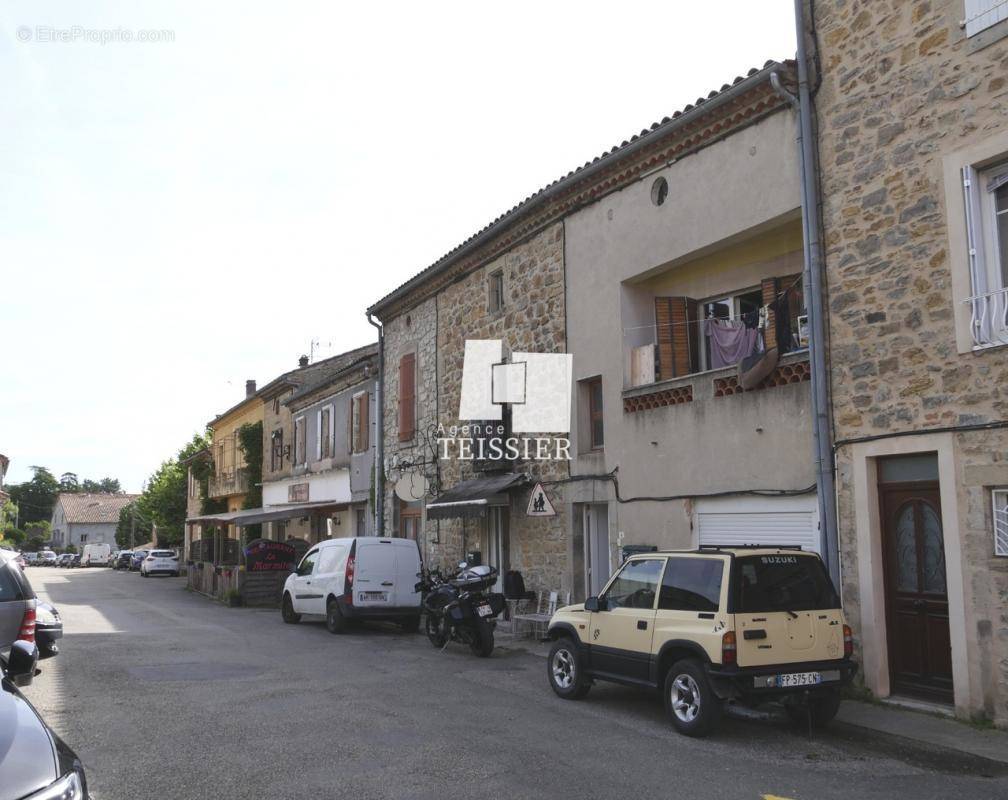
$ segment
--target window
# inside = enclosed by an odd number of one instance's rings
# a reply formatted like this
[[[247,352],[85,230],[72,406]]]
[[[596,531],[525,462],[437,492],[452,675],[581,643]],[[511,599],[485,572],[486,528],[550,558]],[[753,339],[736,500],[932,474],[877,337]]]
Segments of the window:
[[[303,466],[307,464],[306,443],[306,430],[305,417],[302,416],[295,419],[294,426],[295,449],[294,460],[296,466]]]
[[[318,425],[317,458],[322,459],[329,458],[332,454],[332,406],[328,406],[318,411]]]
[[[365,512],[362,508],[355,511],[356,521],[356,536],[360,537],[366,535],[366,519]]]
[[[416,353],[407,353],[400,358],[399,369],[399,441],[408,441],[413,439],[415,434],[416,414]]]
[[[746,341],[751,340],[751,345],[742,348],[733,341],[727,342],[716,334],[711,326],[723,324],[726,330],[733,331],[737,329],[754,330],[758,324],[760,308],[763,304],[763,296],[761,290],[754,290],[718,298],[705,302],[701,306],[701,327],[698,338],[701,342],[701,370],[718,369],[738,364],[739,356],[745,349],[744,356],[751,355],[754,350],[757,334],[753,333]]]
[[[651,201],[656,206],[661,206],[667,198],[669,189],[667,179],[663,177],[658,177],[653,183],[651,189]]]
[[[964,0],[964,24],[966,36],[970,37],[1008,18],[1008,4],[1003,0]]]
[[[278,428],[273,431],[271,435],[271,471],[277,471],[282,469],[283,461],[283,441],[284,437],[282,428]]]
[[[736,613],[756,613],[786,611],[794,612],[839,607],[840,603],[819,557],[785,554],[737,557],[733,569],[736,597]]]
[[[724,562],[718,559],[690,558],[669,558],[665,572],[659,597],[658,608],[664,610],[676,610],[706,612],[717,611],[719,607],[724,566]]]
[[[350,441],[352,453],[362,453],[367,451],[369,447],[369,415],[370,393],[365,391],[355,394],[351,399]]]
[[[301,561],[297,569],[297,576],[304,576],[311,575],[312,573],[315,562],[320,552],[316,549],[309,552]]]
[[[587,394],[589,423],[589,444],[592,449],[601,449],[604,445],[603,402],[602,382],[601,378],[594,378],[585,382],[585,389]]]
[[[970,331],[975,348],[1008,343],[1008,162],[980,172],[970,166],[962,170],[966,216],[966,228],[971,290],[972,294],[968,301],[970,308]]]
[[[499,270],[490,274],[488,278],[488,305],[489,311],[493,312],[500,311],[504,306],[504,277],[503,270]]]
[[[340,565],[346,552],[346,547],[342,545],[336,545],[320,550],[317,573],[321,575],[339,572]]]
[[[992,490],[993,510],[994,550],[995,556],[1008,557],[1008,488],[1001,488]]]
[[[618,608],[653,608],[659,579],[664,562],[662,559],[640,559],[627,562],[604,594],[605,606],[608,611]]]

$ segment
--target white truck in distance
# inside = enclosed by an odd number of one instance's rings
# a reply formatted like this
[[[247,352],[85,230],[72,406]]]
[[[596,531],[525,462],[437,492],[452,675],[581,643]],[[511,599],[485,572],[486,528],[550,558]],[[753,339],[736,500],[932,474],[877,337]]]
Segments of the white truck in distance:
[[[109,566],[111,557],[111,546],[107,543],[84,544],[81,559],[81,564],[83,567],[96,566]]]

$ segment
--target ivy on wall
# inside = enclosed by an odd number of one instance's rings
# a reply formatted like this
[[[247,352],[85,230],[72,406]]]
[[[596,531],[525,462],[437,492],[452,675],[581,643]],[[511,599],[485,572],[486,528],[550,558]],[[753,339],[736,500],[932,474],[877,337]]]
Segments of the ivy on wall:
[[[256,509],[262,507],[262,475],[263,453],[263,422],[244,424],[238,431],[239,445],[244,455],[249,481],[249,487],[243,505],[243,509]],[[245,541],[261,537],[261,523],[245,527]]]

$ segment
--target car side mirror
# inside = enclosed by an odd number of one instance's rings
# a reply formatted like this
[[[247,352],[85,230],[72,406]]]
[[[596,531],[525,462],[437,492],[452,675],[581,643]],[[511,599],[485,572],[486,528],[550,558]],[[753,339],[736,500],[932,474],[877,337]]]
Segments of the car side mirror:
[[[17,686],[25,686],[30,685],[35,675],[38,658],[38,650],[35,644],[21,640],[17,640],[12,643],[10,653],[7,659],[7,665],[6,672],[9,679]]]
[[[597,612],[605,608],[604,602],[600,601],[598,597],[590,597],[585,601],[584,606],[585,610],[591,612]]]

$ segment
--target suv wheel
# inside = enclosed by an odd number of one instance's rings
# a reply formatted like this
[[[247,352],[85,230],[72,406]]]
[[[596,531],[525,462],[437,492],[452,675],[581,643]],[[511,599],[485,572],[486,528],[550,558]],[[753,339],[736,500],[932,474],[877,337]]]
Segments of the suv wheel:
[[[282,602],[282,618],[285,623],[290,624],[295,624],[301,621],[301,615],[294,611],[290,595],[285,593]]]
[[[813,728],[822,728],[832,721],[838,712],[841,699],[839,689],[831,688],[819,692],[809,697],[807,706],[804,702],[785,703],[785,708],[788,714],[795,723],[807,726],[810,714]]]
[[[666,674],[664,690],[666,709],[673,725],[681,734],[697,737],[708,735],[718,726],[722,715],[723,701],[714,694],[701,663],[691,659],[687,659],[675,663]]]
[[[340,610],[338,604],[335,599],[330,599],[326,606],[326,626],[330,633],[337,634],[345,632],[347,625],[347,620]]]
[[[561,698],[574,700],[583,698],[591,688],[591,682],[584,676],[583,667],[576,644],[570,638],[564,637],[557,640],[552,646],[547,661],[547,674],[550,685],[554,692]]]

